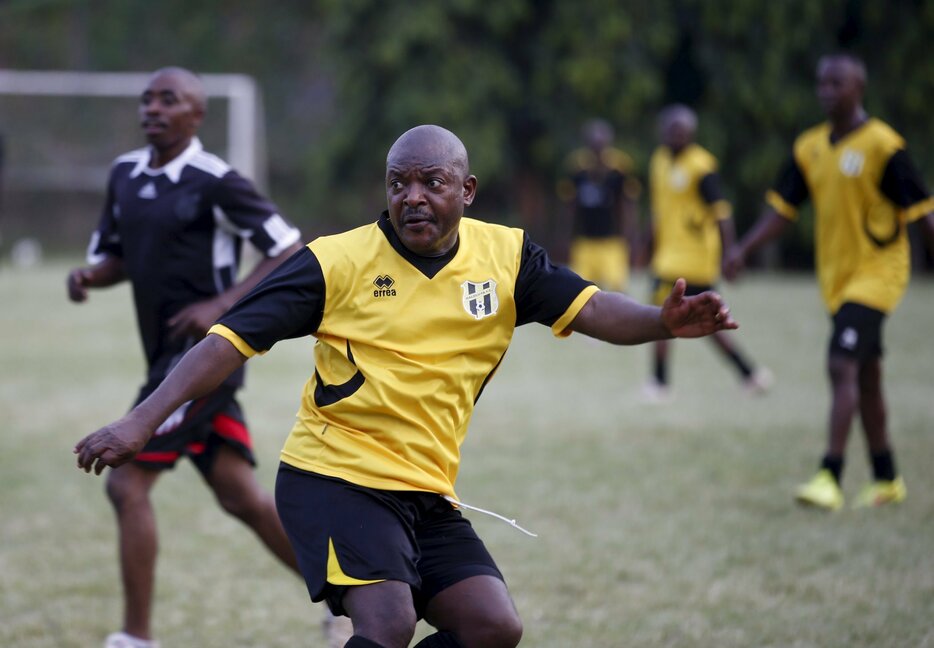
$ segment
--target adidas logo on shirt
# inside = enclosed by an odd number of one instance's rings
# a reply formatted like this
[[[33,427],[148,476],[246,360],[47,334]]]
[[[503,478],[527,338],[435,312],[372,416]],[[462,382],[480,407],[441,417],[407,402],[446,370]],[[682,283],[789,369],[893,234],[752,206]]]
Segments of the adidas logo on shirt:
[[[152,181],[150,181],[139,190],[138,195],[139,198],[148,199],[155,199],[157,195],[156,187]]]

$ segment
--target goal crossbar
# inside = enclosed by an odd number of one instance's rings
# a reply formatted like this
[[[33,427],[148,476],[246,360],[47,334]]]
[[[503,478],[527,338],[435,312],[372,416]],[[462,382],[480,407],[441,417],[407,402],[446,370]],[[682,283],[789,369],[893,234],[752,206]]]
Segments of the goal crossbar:
[[[262,106],[257,84],[252,77],[241,74],[200,74],[208,97],[223,97],[229,101],[229,116],[227,126],[228,162],[260,186],[265,186],[265,151],[259,150],[262,146]],[[15,95],[62,96],[133,97],[140,95],[151,76],[152,72],[97,72],[0,70],[0,94]]]

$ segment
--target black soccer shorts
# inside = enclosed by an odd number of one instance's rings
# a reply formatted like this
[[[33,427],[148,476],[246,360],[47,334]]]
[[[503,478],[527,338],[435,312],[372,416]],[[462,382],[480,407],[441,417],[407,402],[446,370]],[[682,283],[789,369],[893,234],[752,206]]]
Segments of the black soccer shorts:
[[[883,355],[882,331],[886,316],[884,312],[859,304],[847,302],[833,315],[833,329],[829,345],[829,355],[842,355],[856,359],[860,364]]]
[[[410,491],[386,491],[362,487],[343,480],[300,470],[283,463],[279,470],[276,485],[276,503],[280,518],[292,545],[312,601],[326,600],[334,615],[346,614],[341,602],[347,587],[391,580],[408,583],[412,589],[416,612],[421,619],[428,601],[444,589],[472,576],[489,575],[504,580],[500,570],[467,519],[439,494]]]

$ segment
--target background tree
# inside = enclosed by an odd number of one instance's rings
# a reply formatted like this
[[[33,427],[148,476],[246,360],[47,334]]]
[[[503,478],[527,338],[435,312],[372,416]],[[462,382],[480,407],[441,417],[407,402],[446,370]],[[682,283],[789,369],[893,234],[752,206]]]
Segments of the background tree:
[[[24,69],[150,70],[169,63],[204,72],[242,72],[256,77],[263,89],[266,105],[271,194],[311,236],[371,220],[382,208],[383,154],[398,133],[420,122],[440,123],[458,132],[466,142],[482,186],[474,211],[486,218],[525,226],[544,244],[560,250],[553,221],[558,212],[553,188],[566,154],[577,143],[580,124],[592,117],[605,117],[616,127],[619,142],[643,170],[655,142],[655,114],[666,102],[679,101],[693,105],[700,117],[699,141],[719,156],[726,193],[734,203],[741,232],[758,215],[764,190],[771,184],[797,133],[822,119],[813,91],[814,67],[820,54],[845,47],[866,58],[869,74],[868,108],[906,136],[923,175],[934,185],[934,153],[921,144],[934,140],[934,123],[927,116],[929,98],[934,95],[934,60],[928,55],[930,35],[934,33],[934,3],[918,0],[734,1],[662,0],[612,1],[486,0],[279,0],[261,5],[245,0],[166,1],[154,4],[137,0],[11,0],[0,5],[0,65]],[[811,228],[793,229],[776,259],[793,266],[810,264]],[[8,123],[0,96],[0,132],[17,128]],[[100,117],[86,114],[72,116],[78,126]],[[68,142],[56,143],[67,154]],[[9,213],[10,220],[29,215]]]

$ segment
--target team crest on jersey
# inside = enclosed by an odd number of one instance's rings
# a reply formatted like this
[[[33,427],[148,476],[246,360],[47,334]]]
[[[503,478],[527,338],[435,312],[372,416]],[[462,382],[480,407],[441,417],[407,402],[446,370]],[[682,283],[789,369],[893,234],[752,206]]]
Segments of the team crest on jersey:
[[[394,297],[397,293],[393,287],[396,281],[389,275],[379,275],[372,281],[376,288],[373,293],[373,297]]]
[[[865,157],[861,152],[850,149],[845,149],[841,155],[839,165],[840,170],[846,177],[856,177],[860,175],[864,165]]]
[[[199,193],[186,193],[176,202],[175,209],[175,213],[179,220],[186,222],[192,221],[197,217],[199,210],[199,206],[201,197]]]
[[[482,282],[465,281],[462,285],[463,297],[462,301],[465,311],[478,320],[493,315],[497,312],[499,304],[496,292],[496,283],[492,278]]]
[[[672,189],[676,191],[682,191],[688,186],[688,175],[682,167],[676,165],[671,168],[669,175],[669,182]]]

